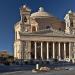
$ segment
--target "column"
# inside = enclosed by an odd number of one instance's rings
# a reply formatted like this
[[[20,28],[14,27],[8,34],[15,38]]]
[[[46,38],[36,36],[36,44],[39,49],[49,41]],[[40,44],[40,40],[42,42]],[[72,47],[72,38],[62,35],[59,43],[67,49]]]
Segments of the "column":
[[[61,59],[61,55],[60,46],[60,41],[58,44],[58,59],[60,60]]]
[[[49,60],[49,43],[47,41],[47,60]]]
[[[38,30],[36,26],[36,32]]]
[[[28,41],[28,54],[27,59],[31,59],[31,41]]]
[[[37,59],[37,42],[35,42],[35,59]]]
[[[66,43],[64,43],[64,61],[66,58]]]
[[[69,43],[69,60],[70,60],[72,56],[71,55],[71,43]]]
[[[53,41],[53,58],[55,58],[55,43]]]
[[[43,59],[43,42],[41,42],[41,59]]]

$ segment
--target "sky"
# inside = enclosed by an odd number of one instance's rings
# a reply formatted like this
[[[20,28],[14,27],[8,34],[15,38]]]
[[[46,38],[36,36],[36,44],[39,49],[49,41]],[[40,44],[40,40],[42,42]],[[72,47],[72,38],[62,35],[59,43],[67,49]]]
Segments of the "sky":
[[[5,50],[9,51],[8,52],[13,54],[13,50],[14,36],[14,27],[15,23],[19,21],[20,19],[20,14],[19,9],[22,5],[26,4],[32,11],[32,12],[36,12],[37,11],[39,7],[44,7],[45,11],[46,11],[57,17],[62,20],[64,20],[64,17],[66,14],[70,9],[74,12],[75,12],[75,0],[0,0],[0,51]]]

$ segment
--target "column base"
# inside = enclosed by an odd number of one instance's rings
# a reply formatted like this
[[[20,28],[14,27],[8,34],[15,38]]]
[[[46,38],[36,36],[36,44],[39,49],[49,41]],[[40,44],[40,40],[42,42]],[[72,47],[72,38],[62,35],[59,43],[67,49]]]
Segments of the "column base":
[[[49,59],[46,60],[49,61]]]
[[[61,59],[62,58],[57,59],[60,61]]]

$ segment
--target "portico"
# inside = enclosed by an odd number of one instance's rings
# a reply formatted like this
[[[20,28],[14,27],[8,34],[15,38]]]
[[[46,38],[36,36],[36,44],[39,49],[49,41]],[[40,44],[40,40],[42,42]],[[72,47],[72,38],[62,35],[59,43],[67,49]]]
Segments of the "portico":
[[[46,60],[52,59],[51,58],[54,58],[54,59],[56,58],[58,59],[61,60],[61,59],[64,59],[65,60],[66,58],[71,59],[72,56],[71,56],[72,54],[70,52],[71,51],[71,48],[70,48],[70,42],[67,43],[67,42],[64,43],[65,42],[61,43],[61,42],[59,42],[57,43],[58,46],[56,50],[55,45],[56,42],[51,42],[52,43],[52,49],[49,48],[51,45],[49,44],[50,42],[45,42],[46,44],[45,45],[43,44],[44,42],[39,41],[39,44],[40,44],[40,52],[37,47],[38,47],[37,44],[38,41],[34,41],[34,59],[37,59],[38,60],[38,59],[42,59],[42,60],[45,59],[44,57],[44,54],[46,56]],[[43,46],[46,47],[46,49],[45,52],[46,54],[43,53],[44,49],[43,48]],[[61,44],[63,45],[63,54],[61,50]],[[40,58],[38,58],[38,52],[37,51],[39,51],[40,53],[39,54],[40,54]],[[68,44],[68,46],[69,48],[66,47],[66,44]],[[64,58],[62,58],[62,55],[64,55]],[[66,49],[69,49],[67,50],[68,52],[66,52]],[[50,52],[52,52],[50,53]],[[50,54],[52,54],[50,55]],[[53,55],[51,56],[51,55]],[[68,54],[69,53],[69,54]],[[57,55],[56,54],[57,54]],[[56,56],[55,56],[56,55]]]
[[[27,35],[29,34],[23,35],[21,32],[20,34],[22,39],[20,40],[23,40],[31,42],[31,47],[30,51],[32,52],[31,58],[37,60],[41,60],[39,59],[46,60],[55,59],[62,60],[66,60],[66,59],[70,61],[73,57],[72,51],[73,51],[72,47],[72,43],[73,45],[74,43],[73,39],[74,41],[75,39],[73,36],[71,39],[70,36],[68,37],[66,36],[62,37],[60,36],[59,35],[57,39],[53,39],[56,37],[52,35],[52,38],[50,34],[50,37],[46,35],[42,35],[44,36],[40,35],[40,36],[32,34],[30,35],[31,34]],[[62,39],[65,37],[66,37],[66,39]],[[70,39],[69,41],[69,37],[70,38]],[[46,40],[45,38],[46,36]],[[61,39],[63,40],[60,40]]]

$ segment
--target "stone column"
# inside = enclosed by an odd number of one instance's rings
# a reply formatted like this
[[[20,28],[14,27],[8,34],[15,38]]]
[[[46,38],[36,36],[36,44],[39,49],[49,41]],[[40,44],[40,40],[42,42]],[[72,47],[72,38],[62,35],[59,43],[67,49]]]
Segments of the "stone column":
[[[60,45],[60,41],[58,44],[58,59],[61,60],[61,56]]]
[[[37,42],[35,42],[35,61],[37,58]]]
[[[36,32],[38,30],[37,26],[36,28]]]
[[[27,59],[31,59],[31,41],[26,42],[28,43],[28,55]]]
[[[69,60],[70,60],[72,56],[71,53],[71,43],[69,43]]]
[[[64,43],[64,61],[66,58],[66,43]]]
[[[55,58],[55,43],[53,41],[53,58]]]
[[[43,59],[43,42],[41,42],[41,59]]]
[[[49,43],[47,41],[47,60],[49,60]]]

